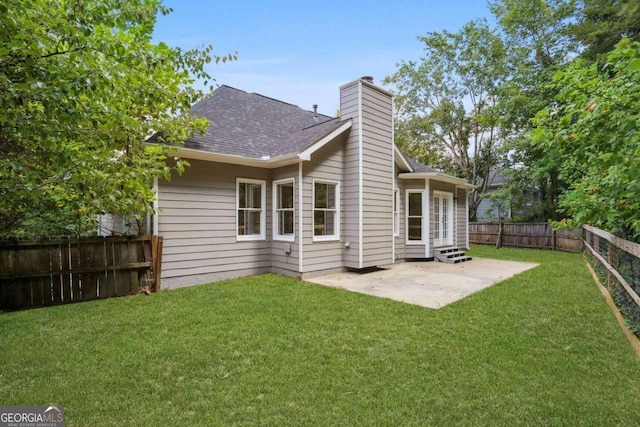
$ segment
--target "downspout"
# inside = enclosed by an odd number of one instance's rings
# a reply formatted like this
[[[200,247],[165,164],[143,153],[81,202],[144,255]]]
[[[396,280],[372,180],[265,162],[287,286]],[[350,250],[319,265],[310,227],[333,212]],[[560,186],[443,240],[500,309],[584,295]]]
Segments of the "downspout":
[[[426,235],[425,246],[425,258],[429,258],[430,250],[431,233],[430,232],[431,218],[429,208],[430,210],[430,182],[427,177],[425,180],[425,197],[423,197],[423,217],[426,218],[423,225],[423,230],[424,228],[426,223],[426,230],[423,231],[425,237]]]
[[[452,237],[453,242],[453,246],[458,247],[458,226],[457,228],[459,218],[458,211],[457,212],[458,206],[458,185],[455,185],[453,200],[453,239]]]
[[[154,235],[159,235],[159,189],[158,178],[154,177],[153,187],[155,196],[153,203],[153,210],[154,210],[152,227],[151,234]]]
[[[396,242],[395,232],[396,222],[394,214],[394,205],[398,212],[398,218],[399,216],[399,200],[396,197],[395,157],[395,133],[394,126],[395,108],[393,96],[391,100],[392,106],[391,136],[391,168],[392,190],[392,203],[391,207],[392,213],[391,215],[392,219],[392,228],[391,226],[392,234],[392,263],[396,264],[395,263],[396,259],[395,248],[395,240]]]
[[[362,81],[358,81],[358,121],[359,125],[358,140],[358,178],[359,182],[358,187],[358,200],[359,204],[358,225],[358,241],[359,259],[358,264],[360,269],[363,268],[363,136],[362,113]]]
[[[304,264],[303,257],[303,247],[304,243],[303,226],[303,205],[304,207],[303,198],[303,161],[299,160],[298,183],[298,243],[299,273],[302,278]]]
[[[469,240],[469,196],[472,190],[466,190],[465,193],[465,216],[466,220],[465,229],[465,241],[466,249],[470,249]]]

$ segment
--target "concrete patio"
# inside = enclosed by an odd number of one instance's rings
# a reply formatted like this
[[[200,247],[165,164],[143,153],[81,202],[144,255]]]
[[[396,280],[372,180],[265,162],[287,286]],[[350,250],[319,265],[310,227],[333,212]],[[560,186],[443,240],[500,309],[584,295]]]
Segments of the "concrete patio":
[[[386,266],[381,270],[365,273],[350,272],[321,276],[306,280],[312,283],[333,287],[431,308],[438,309],[497,283],[537,266],[539,264],[479,258],[474,258],[470,261],[456,264],[448,264],[437,262],[408,262]]]

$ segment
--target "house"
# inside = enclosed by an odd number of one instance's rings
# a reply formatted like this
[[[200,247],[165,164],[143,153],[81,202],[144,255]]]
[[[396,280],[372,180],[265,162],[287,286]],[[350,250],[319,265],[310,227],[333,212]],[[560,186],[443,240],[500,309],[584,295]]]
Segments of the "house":
[[[153,219],[153,231],[163,237],[162,287],[178,287],[267,272],[302,278],[354,269],[358,270],[395,263],[408,259],[433,259],[443,247],[468,248],[467,191],[473,187],[463,180],[420,164],[404,156],[393,143],[393,101],[391,93],[374,85],[371,78],[361,78],[340,87],[340,117],[330,117],[280,101],[226,86],[219,87],[212,96],[194,105],[192,113],[210,119],[208,133],[189,140],[175,153],[192,164],[185,173],[157,183],[157,214]]]
[[[487,191],[484,193],[476,211],[476,218],[478,222],[504,221],[508,221],[519,217],[522,218],[530,217],[536,213],[534,211],[536,206],[541,200],[541,195],[539,190],[535,188],[519,186],[517,194],[508,193],[499,194],[499,191],[507,186],[510,182],[511,178],[505,169],[496,167],[491,169],[489,173],[489,183],[487,187]]]

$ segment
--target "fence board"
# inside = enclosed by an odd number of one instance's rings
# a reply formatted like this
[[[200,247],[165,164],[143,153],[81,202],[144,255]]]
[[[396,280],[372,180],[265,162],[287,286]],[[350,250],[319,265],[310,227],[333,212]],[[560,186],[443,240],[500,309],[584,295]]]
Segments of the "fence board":
[[[64,300],[65,296],[60,275],[52,274],[49,276],[50,286],[50,292],[52,296],[57,293],[60,301]],[[60,260],[61,255],[60,252],[60,245],[49,246],[49,267],[52,272],[59,270]],[[47,298],[43,296],[43,299]]]
[[[601,276],[602,281],[613,300],[623,314],[631,329],[640,337],[640,245],[623,239],[605,231],[586,225],[584,227],[585,232],[584,243],[587,250],[587,255],[593,264],[595,273]]]
[[[607,232],[588,225],[583,225],[584,229],[589,232],[593,233],[593,235],[602,237],[610,242],[619,248],[635,256],[636,257],[640,258],[640,244],[634,243],[618,237],[612,234]]]
[[[620,238],[612,234],[591,226],[585,225],[585,245],[589,251],[588,254],[594,261],[596,260],[608,270],[608,286],[611,287],[619,284],[628,294],[632,301],[640,308],[640,295],[637,294],[640,289],[640,278],[630,277],[630,284],[625,278],[621,272],[623,267],[619,262],[619,256],[618,251],[622,251],[631,256],[633,261],[637,261],[640,256],[640,245]],[[604,242],[600,240],[604,238]]]
[[[70,274],[71,280],[71,299],[73,300],[82,301],[82,279],[83,279],[81,270],[82,266],[80,242],[75,242],[70,244],[70,266],[71,270]]]
[[[114,290],[115,295],[125,295],[128,291],[131,285],[129,272],[124,270],[117,270],[115,283]],[[127,242],[117,242],[115,247],[115,253],[118,257],[116,262],[120,265],[125,264],[129,262],[129,247]]]
[[[38,307],[126,295],[148,284],[161,254],[161,247],[152,250],[152,237],[157,241],[157,236],[143,236],[134,238],[122,237],[110,237],[67,239],[60,238],[35,240],[0,240],[0,311],[32,307]]]
[[[33,302],[31,297],[32,289],[32,282],[31,284],[32,279],[27,279],[21,283],[20,294],[17,300],[19,304],[23,304],[24,306],[29,307],[33,305]]]
[[[587,247],[593,256],[597,258],[599,262],[601,262],[610,273],[627,292],[634,302],[640,307],[640,297],[633,289],[616,269],[604,259],[604,257],[595,251],[591,246],[587,244]],[[610,285],[613,280],[609,280]]]
[[[554,230],[548,223],[469,223],[469,239],[470,243],[495,245],[497,247],[505,246],[557,250],[572,252],[581,252],[582,248],[582,233],[580,229],[568,230]]]
[[[104,256],[104,250],[105,242],[97,242],[95,243],[91,242],[84,249],[85,256],[84,263],[93,269],[85,273],[85,280],[83,288],[83,300],[92,300],[98,298],[99,281],[100,279],[99,272],[103,272],[105,267]]]

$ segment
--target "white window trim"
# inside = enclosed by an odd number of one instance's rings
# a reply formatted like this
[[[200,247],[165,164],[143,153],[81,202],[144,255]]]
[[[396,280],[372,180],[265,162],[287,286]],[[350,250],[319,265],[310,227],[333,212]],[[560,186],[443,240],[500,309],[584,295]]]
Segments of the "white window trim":
[[[394,199],[393,204],[394,202],[393,217],[394,237],[400,237],[400,191],[396,188],[394,191]]]
[[[312,213],[311,217],[312,231],[312,242],[335,241],[340,241],[340,211],[341,207],[340,202],[340,183],[336,181],[317,179],[312,179]],[[322,184],[336,185],[336,206],[335,210],[336,214],[335,223],[335,235],[319,236],[315,235],[315,197],[315,183]]]
[[[235,221],[236,241],[253,241],[266,240],[266,180],[261,180],[246,178],[236,178],[235,199],[236,197]],[[239,187],[241,183],[256,184],[261,185],[261,201],[260,224],[261,233],[258,235],[238,235],[238,221],[239,201]]]
[[[278,241],[295,242],[295,227],[296,223],[295,216],[295,208],[296,204],[295,195],[295,178],[285,178],[287,179],[274,180],[272,183],[272,193],[273,229],[273,240]],[[278,224],[279,220],[278,209],[278,186],[287,183],[293,184],[293,195],[294,199],[292,211],[294,224],[293,227],[293,233],[282,235],[278,234]]]
[[[425,236],[428,240],[428,226],[425,231],[425,224],[426,220],[425,213],[425,197],[427,197],[428,191],[423,189],[407,189],[405,195],[405,245],[424,245],[426,242]],[[409,240],[409,195],[412,193],[418,193],[422,195],[421,204],[422,202],[422,211],[421,234],[422,240]]]

